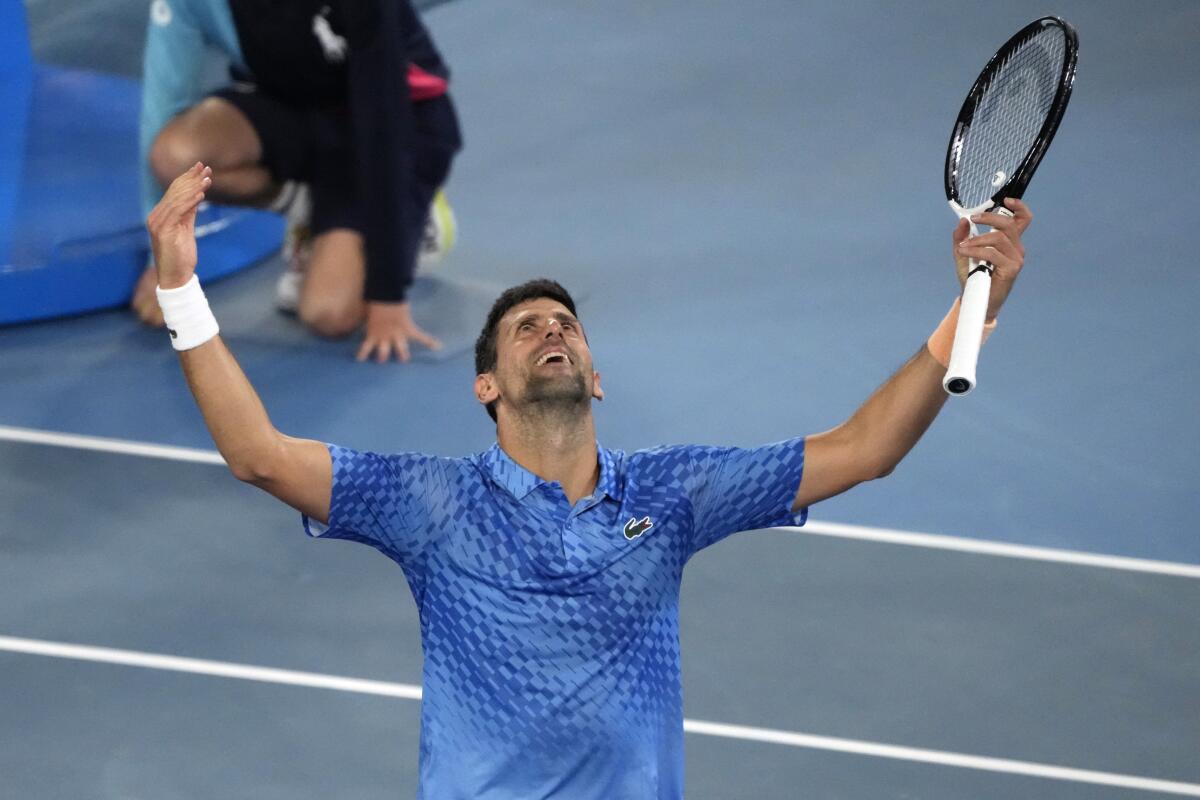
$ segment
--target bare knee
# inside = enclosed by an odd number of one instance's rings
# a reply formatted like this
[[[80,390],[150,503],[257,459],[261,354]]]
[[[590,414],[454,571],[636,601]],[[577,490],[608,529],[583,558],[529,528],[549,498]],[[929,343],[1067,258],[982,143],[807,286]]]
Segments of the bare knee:
[[[231,103],[219,97],[209,97],[179,115],[166,124],[152,143],[149,155],[150,166],[157,179],[165,186],[197,162],[202,161],[218,170],[234,168],[257,164],[261,156],[261,143],[250,121]]]
[[[173,122],[169,124],[161,131],[152,144],[149,154],[149,162],[152,172],[161,185],[166,186],[197,162],[204,160],[205,154],[198,141],[179,125]]]
[[[308,264],[298,310],[300,319],[314,332],[327,337],[342,337],[352,333],[364,322],[365,306],[362,298],[365,272],[362,237],[359,233],[346,229],[335,229],[316,236],[312,244],[312,253]]]
[[[298,314],[302,322],[311,330],[319,335],[330,338],[339,338],[347,336],[354,332],[362,323],[363,315],[362,302],[341,302],[312,297],[310,293],[306,293],[301,299]]]

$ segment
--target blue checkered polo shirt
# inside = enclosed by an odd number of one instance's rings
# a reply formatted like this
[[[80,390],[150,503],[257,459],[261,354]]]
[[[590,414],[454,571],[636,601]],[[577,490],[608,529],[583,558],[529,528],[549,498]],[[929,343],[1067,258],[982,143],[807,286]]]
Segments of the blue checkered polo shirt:
[[[333,481],[329,528],[305,524],[311,535],[363,542],[385,553],[402,567],[419,609],[424,659],[419,797],[425,800],[570,798],[679,800],[683,794],[683,744],[678,602],[683,566],[694,553],[734,532],[804,522],[806,512],[790,512],[803,468],[804,440],[800,438],[751,449],[678,445],[628,453],[599,447],[600,477],[594,493],[571,506],[558,482],[546,482],[514,462],[498,445],[467,458],[443,458],[420,454],[381,455],[331,446]]]

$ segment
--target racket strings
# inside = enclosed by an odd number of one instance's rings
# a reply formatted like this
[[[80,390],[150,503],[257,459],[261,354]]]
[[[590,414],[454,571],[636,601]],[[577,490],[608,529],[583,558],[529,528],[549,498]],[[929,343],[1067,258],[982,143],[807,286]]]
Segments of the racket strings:
[[[1011,179],[1038,138],[1039,132],[1050,114],[1063,74],[1067,44],[1063,33],[1055,28],[1047,28],[1036,33],[1011,51],[993,72],[990,80],[979,95],[970,123],[957,146],[956,188],[960,204],[969,208],[983,204]]]

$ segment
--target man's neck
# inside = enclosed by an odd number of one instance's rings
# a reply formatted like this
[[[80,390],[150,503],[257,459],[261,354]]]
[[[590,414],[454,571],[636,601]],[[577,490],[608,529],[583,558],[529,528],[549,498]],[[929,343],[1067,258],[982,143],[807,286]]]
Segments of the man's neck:
[[[590,412],[585,418],[553,424],[544,418],[536,420],[505,417],[498,427],[498,441],[502,449],[518,464],[544,480],[559,482],[572,505],[580,499],[593,494],[599,478],[598,454],[593,421]]]

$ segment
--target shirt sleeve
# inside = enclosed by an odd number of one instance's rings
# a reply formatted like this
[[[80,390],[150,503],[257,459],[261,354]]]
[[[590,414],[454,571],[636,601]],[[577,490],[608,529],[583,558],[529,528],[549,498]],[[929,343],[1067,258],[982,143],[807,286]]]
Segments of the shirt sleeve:
[[[355,541],[373,546],[406,567],[416,566],[420,561],[432,536],[432,514],[435,502],[449,496],[449,472],[446,459],[415,453],[384,455],[328,445],[333,468],[329,521],[326,527],[304,515],[303,522],[306,533],[315,537]]]
[[[143,86],[139,125],[139,144],[143,217],[147,216],[164,192],[150,168],[149,156],[154,140],[169,120],[201,99],[204,61],[207,46],[201,22],[188,0],[154,0],[150,7],[142,72]]]
[[[367,270],[364,295],[368,301],[397,302],[404,300],[415,266],[416,243],[408,241],[414,220],[405,218],[415,212],[405,199],[412,190],[414,121],[408,80],[407,43],[415,17],[406,3],[354,0],[346,4],[347,37],[350,43],[349,70],[349,92],[358,181],[362,196],[372,198],[365,206],[364,234]]]
[[[805,439],[801,437],[754,448],[695,447],[691,449],[692,472],[689,493],[693,509],[693,554],[736,532],[788,525],[803,525],[807,517],[807,507],[795,512],[791,511],[803,472]]]

